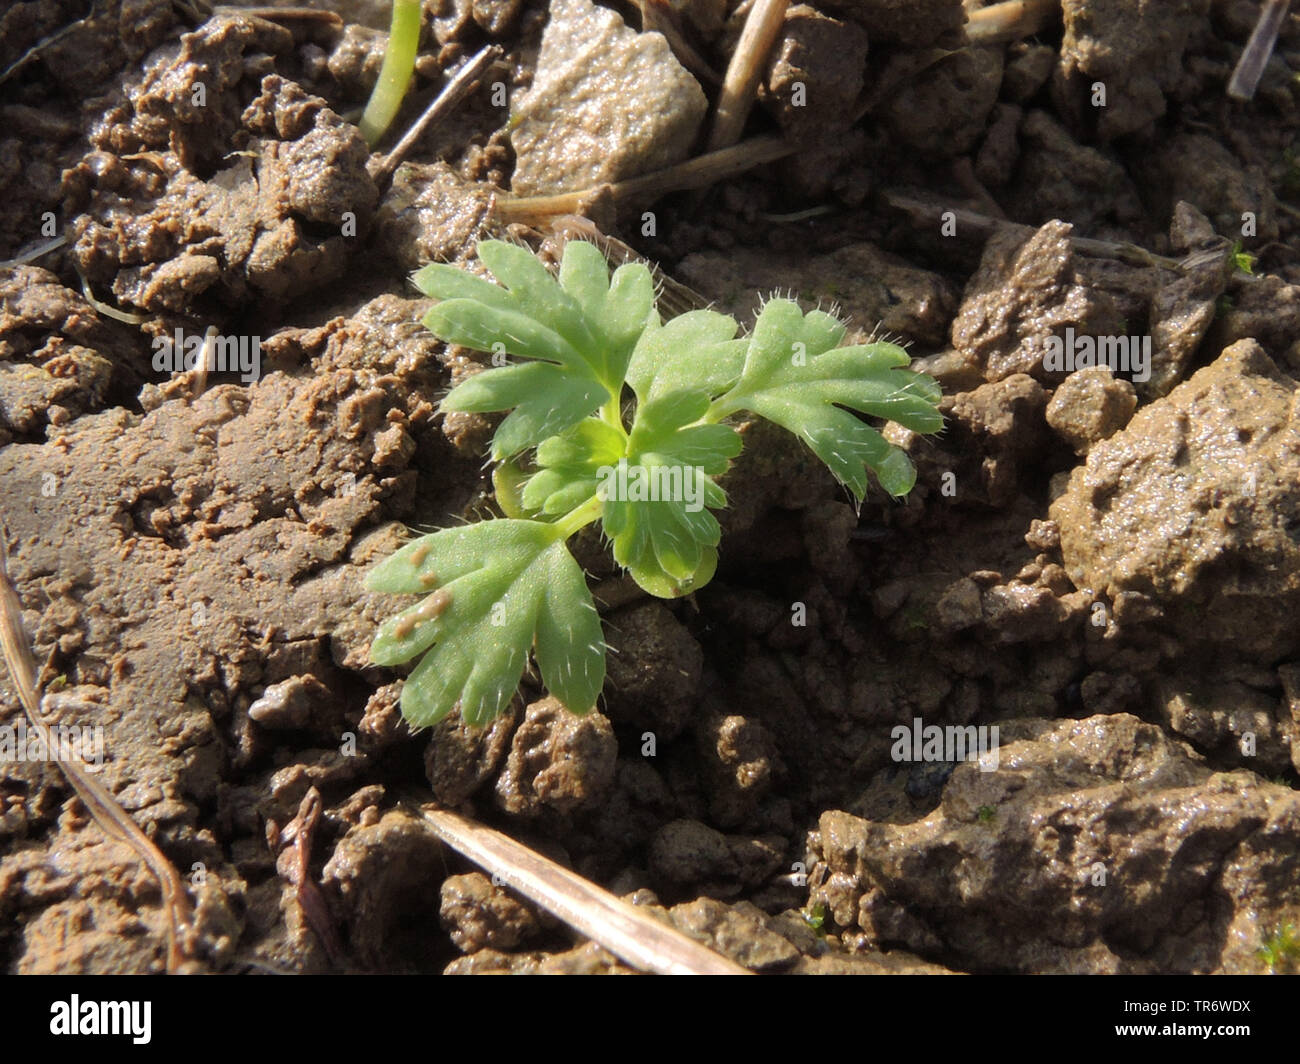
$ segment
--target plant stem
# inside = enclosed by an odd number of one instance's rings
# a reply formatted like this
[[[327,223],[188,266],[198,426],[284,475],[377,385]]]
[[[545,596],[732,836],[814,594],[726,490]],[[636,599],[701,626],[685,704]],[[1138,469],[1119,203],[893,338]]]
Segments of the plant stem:
[[[622,421],[620,401],[617,390],[611,389],[610,397],[600,410],[600,418],[607,424],[617,429],[627,438],[627,430]]]
[[[360,131],[372,148],[382,137],[398,112],[413,73],[421,26],[421,0],[394,0],[390,35],[380,73],[359,125]]]
[[[568,539],[582,528],[598,519],[603,511],[603,501],[597,496],[593,495],[587,501],[568,513],[565,517],[554,523],[554,528],[562,534],[559,538]]]
[[[735,396],[736,388],[732,390],[714,400],[700,421],[705,424],[717,424],[744,409],[744,402],[743,398],[738,401]]]

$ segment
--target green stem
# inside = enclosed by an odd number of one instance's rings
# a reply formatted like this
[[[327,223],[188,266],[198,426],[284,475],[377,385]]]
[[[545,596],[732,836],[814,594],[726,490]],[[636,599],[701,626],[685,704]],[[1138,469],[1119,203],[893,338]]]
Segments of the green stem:
[[[728,417],[744,409],[743,400],[737,401],[733,399],[731,393],[727,393],[712,402],[701,421],[706,424],[714,424],[719,423]]]
[[[380,73],[359,125],[360,131],[372,149],[383,136],[397,114],[412,77],[421,28],[421,0],[394,0],[390,34]]]
[[[587,501],[568,513],[565,517],[554,523],[554,527],[561,536],[558,537],[566,540],[582,528],[598,519],[603,514],[603,501],[597,496],[592,496]]]
[[[600,408],[600,419],[610,426],[619,430],[626,439],[627,431],[623,423],[621,412],[620,399],[615,390],[611,390],[610,399]]]

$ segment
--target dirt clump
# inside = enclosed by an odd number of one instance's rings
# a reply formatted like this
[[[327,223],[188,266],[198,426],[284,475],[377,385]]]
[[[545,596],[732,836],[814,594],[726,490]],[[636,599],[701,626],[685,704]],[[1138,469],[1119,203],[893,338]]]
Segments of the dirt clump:
[[[608,790],[614,779],[617,744],[608,720],[595,709],[581,717],[568,711],[553,696],[530,704],[512,738],[505,766],[496,783],[496,798],[503,809],[515,815],[535,816],[547,809],[564,815],[594,805]]]
[[[1300,603],[1300,550],[1295,533],[1300,524],[1296,381],[1282,373],[1254,341],[1239,341],[1163,399],[1139,410],[1124,430],[1091,448],[1086,464],[1072,472],[1067,492],[1051,506],[1051,516],[1060,526],[1064,564],[1075,585],[1115,597],[1127,591],[1149,596],[1165,610],[1168,621],[1191,646],[1221,647],[1247,659],[1269,664],[1300,649],[1293,620]]]
[[[1300,828],[1300,804],[1291,790],[1264,783],[1251,773],[1216,774],[1184,746],[1134,717],[1122,715],[1075,721],[1024,721],[1003,725],[999,771],[982,773],[976,763],[959,764],[945,788],[939,809],[911,825],[871,822],[840,812],[825,813],[810,843],[812,894],[842,928],[861,928],[874,943],[903,946],[925,956],[940,953],[988,971],[1125,972],[1259,972],[1256,947],[1279,919],[1293,918],[1300,901],[1290,869],[1297,861],[1294,835]]]
[[[789,140],[798,143],[823,140],[848,128],[863,85],[868,45],[867,35],[856,25],[830,18],[804,3],[788,8],[781,34],[769,57],[762,97]]]
[[[1184,3],[1150,0],[1134,4],[1123,0],[1063,0],[1065,30],[1054,85],[1054,96],[1062,111],[1082,124],[1085,114],[1092,113],[1099,139],[1107,140],[1146,129],[1167,111],[1166,96],[1179,95],[1187,76],[1183,62],[1184,51],[1196,38],[1209,33],[1210,0],[1190,0]],[[1099,82],[1105,87],[1105,107],[1089,106]]]
[[[1137,407],[1137,397],[1130,382],[1116,379],[1109,367],[1098,366],[1080,370],[1069,376],[1054,392],[1046,410],[1046,419],[1051,428],[1081,455],[1086,455],[1091,446],[1108,438],[1125,426]]]
[[[541,929],[531,909],[503,889],[495,886],[487,877],[479,872],[449,877],[443,881],[441,892],[440,919],[458,949],[467,955],[485,949],[512,950],[538,935]]]

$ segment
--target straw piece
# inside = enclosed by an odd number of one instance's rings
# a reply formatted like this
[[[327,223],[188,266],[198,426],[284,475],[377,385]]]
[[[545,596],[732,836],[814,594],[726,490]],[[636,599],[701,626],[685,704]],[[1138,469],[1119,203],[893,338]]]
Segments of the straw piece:
[[[411,808],[441,840],[633,967],[659,974],[745,975],[753,974],[666,924],[496,830],[461,815],[428,805]]]

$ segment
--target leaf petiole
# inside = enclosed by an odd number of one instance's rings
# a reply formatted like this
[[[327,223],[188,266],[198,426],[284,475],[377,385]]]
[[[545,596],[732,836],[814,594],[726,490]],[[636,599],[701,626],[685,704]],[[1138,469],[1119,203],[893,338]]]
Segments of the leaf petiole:
[[[553,525],[559,534],[557,538],[566,540],[582,528],[600,518],[603,512],[603,501],[597,496],[593,496],[557,521]]]
[[[619,395],[621,388],[610,389],[612,395],[600,409],[600,419],[607,424],[620,431],[625,439],[627,438],[626,428],[623,422],[621,413]]]

